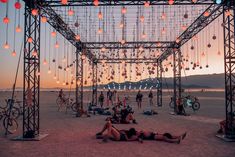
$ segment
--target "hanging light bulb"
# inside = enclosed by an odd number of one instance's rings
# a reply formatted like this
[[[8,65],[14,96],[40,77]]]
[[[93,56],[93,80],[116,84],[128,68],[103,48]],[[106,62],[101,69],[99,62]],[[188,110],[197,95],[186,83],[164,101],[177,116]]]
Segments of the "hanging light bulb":
[[[55,74],[53,78],[54,79],[56,80],[57,79],[56,74]]]
[[[121,22],[119,25],[120,28],[123,28],[124,26],[125,25]]]
[[[145,19],[143,15],[140,17],[140,21],[143,23]]]
[[[165,20],[167,16],[166,17],[166,13],[163,12],[161,16],[161,19]]]
[[[212,38],[213,40],[217,40],[215,39],[217,38],[215,34],[214,34]]]
[[[41,16],[41,21],[44,23],[48,22],[47,21],[47,17],[43,16],[42,18]]]
[[[40,76],[40,72],[37,72],[37,76]]]
[[[14,5],[16,9],[20,9],[21,8],[21,4],[18,0],[17,3],[16,1]]]
[[[11,21],[10,20],[7,16],[3,18],[3,22],[6,24],[7,24]]]
[[[233,13],[229,10],[227,10],[226,9],[225,14],[227,17],[231,15]]]
[[[7,3],[9,1],[7,0],[0,0],[2,3]]]
[[[206,17],[207,17],[211,14],[207,11],[205,11],[203,15]]]
[[[94,0],[93,4],[96,6],[100,5],[99,4],[99,1],[98,0]]]
[[[66,62],[66,58],[65,56],[62,60],[62,62]]]
[[[54,30],[52,33],[51,31],[51,36],[54,37],[56,36],[56,32]]]
[[[65,86],[65,80],[62,85]]]
[[[125,44],[125,40],[123,39],[119,42],[121,42],[121,44]]]
[[[170,0],[168,1],[169,5],[170,5],[174,4],[174,0]]]
[[[33,56],[36,57],[37,57],[37,51],[35,49],[32,53]]]
[[[142,39],[145,39],[146,38],[146,34],[144,32],[142,35]]]
[[[187,19],[188,18],[188,14],[187,11],[184,15],[184,18]]]
[[[121,13],[124,14],[126,14],[127,10],[127,8],[123,7],[122,8]]]
[[[48,74],[51,74],[51,71],[49,67],[48,72]]]
[[[75,38],[78,42],[80,39],[80,35],[76,35]]]
[[[100,27],[98,30],[98,34],[102,34],[103,31]]]
[[[66,5],[67,5],[68,1],[66,0],[61,0],[61,4]]]
[[[32,13],[33,16],[37,16],[38,14],[38,9],[32,9],[31,13]]]
[[[55,82],[58,84],[61,82],[58,80]]]
[[[187,28],[187,26],[186,25],[182,25],[181,28],[184,32]]]
[[[144,4],[144,5],[146,8],[150,6],[150,2],[149,1],[145,1]]]
[[[218,55],[219,55],[220,57],[221,53],[219,50],[217,54]]]
[[[45,58],[43,61],[44,66],[45,65],[47,65],[47,62]]]
[[[16,52],[17,51],[13,50],[12,55],[14,58],[16,56]]]
[[[80,25],[77,20],[74,25],[75,27],[79,27]]]
[[[201,56],[204,57],[205,57],[205,52],[202,52]]]
[[[73,16],[74,15],[74,11],[70,8],[68,12],[68,14],[69,16]]]
[[[180,41],[180,39],[178,37],[176,40],[176,43],[179,43]]]
[[[32,37],[29,37],[27,40],[28,43],[32,43],[33,41]]]
[[[98,14],[98,18],[101,19],[103,18],[102,12],[99,12]]]
[[[18,25],[16,28],[16,32],[19,33],[21,32],[21,27]]]
[[[10,47],[7,41],[3,46],[4,49],[9,49]]]
[[[59,48],[59,44],[56,40],[55,47],[55,48]]]
[[[101,49],[102,52],[105,52],[106,50],[105,46],[104,48],[103,46]]]
[[[163,35],[166,34],[166,29],[164,27],[161,32]]]
[[[193,3],[196,3],[198,1],[196,0],[192,0]]]

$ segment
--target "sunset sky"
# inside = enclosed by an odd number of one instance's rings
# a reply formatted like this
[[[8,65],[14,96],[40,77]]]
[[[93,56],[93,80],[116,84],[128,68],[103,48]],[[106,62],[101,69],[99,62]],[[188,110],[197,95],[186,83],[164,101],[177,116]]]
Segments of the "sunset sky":
[[[182,51],[185,56],[188,51],[189,55],[193,51],[190,48],[193,42],[195,42],[194,44],[197,50],[196,50],[199,56],[204,52],[208,52],[208,60],[209,68],[205,68],[206,62],[206,57],[202,57],[202,61],[201,62],[203,69],[199,69],[193,70],[190,67],[190,71],[186,71],[186,75],[208,74],[219,73],[224,73],[223,50],[223,40],[222,33],[223,31],[220,25],[222,22],[220,17],[219,21],[215,20],[211,25],[199,33],[197,41],[190,41],[186,45],[182,47]],[[17,53],[16,57],[12,57],[14,33],[15,30],[14,21],[15,10],[14,5],[14,0],[9,3],[9,15],[10,21],[8,33],[8,40],[10,47],[8,50],[4,49],[3,46],[6,40],[6,24],[3,23],[3,19],[6,14],[6,4],[0,3],[0,46],[0,83],[0,89],[10,88],[12,87],[15,75],[17,63],[23,38],[23,25],[24,21],[23,12],[23,7],[20,12],[20,24],[22,31],[21,33],[16,33],[16,40],[15,49]],[[60,84],[56,84],[56,80],[53,79],[54,65],[51,63],[52,74],[48,75],[48,64],[43,66],[43,60],[46,54],[47,62],[48,60],[49,53],[51,53],[51,60],[52,60],[54,53],[62,53],[62,49],[66,49],[63,47],[64,39],[60,36],[58,37],[61,44],[60,50],[54,50],[54,46],[52,43],[49,50],[49,40],[47,37],[47,46],[45,46],[45,33],[48,37],[50,33],[50,27],[42,24],[41,43],[41,87],[48,88],[60,87],[64,87],[62,84],[62,80],[63,74],[61,74],[60,78]],[[22,87],[23,77],[22,73],[23,69],[22,58],[21,61],[17,83],[17,87]],[[121,82],[126,81],[121,76],[115,76],[115,81],[119,81]],[[69,59],[72,60],[73,58],[72,51],[76,50],[70,46],[68,51],[71,53]],[[171,67],[168,72],[164,73],[166,77],[172,77],[172,72]],[[127,75],[132,75],[132,81],[137,81],[133,79],[135,74],[135,73],[130,74],[130,69]],[[19,13],[17,10],[16,27],[19,21],[18,15]],[[211,39],[215,32],[217,39],[215,40]],[[147,75],[145,75],[140,78],[144,79],[150,77]],[[207,46],[209,42],[213,46],[209,49]],[[85,71],[89,71],[90,67],[85,66]],[[85,77],[89,76],[86,72]],[[103,80],[104,84],[108,81]],[[59,56],[61,60],[63,55]],[[117,68],[117,65],[112,67]],[[219,50],[221,54],[218,55]],[[46,32],[44,31],[46,27]],[[53,42],[54,39],[50,41]]]

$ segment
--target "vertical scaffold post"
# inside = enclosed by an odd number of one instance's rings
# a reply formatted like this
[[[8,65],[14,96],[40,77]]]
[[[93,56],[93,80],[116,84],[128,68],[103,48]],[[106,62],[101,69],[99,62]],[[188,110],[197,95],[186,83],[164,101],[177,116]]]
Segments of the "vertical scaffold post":
[[[98,70],[97,72],[98,68],[97,70],[98,66],[97,68],[98,64],[97,66],[97,61],[93,61],[92,66],[92,71],[93,75],[92,82],[92,105],[95,105],[96,107],[97,103],[97,91],[98,93],[97,88],[97,80],[98,82],[97,78]]]
[[[24,18],[25,16],[24,37],[24,56],[23,85],[23,138],[34,138],[39,135],[39,109],[40,75],[40,16],[38,15],[34,16],[33,17],[31,13],[32,9],[38,9],[39,14],[41,12],[40,11],[38,7],[39,1],[40,0],[25,0],[25,11]],[[32,42],[28,42],[29,37],[31,40],[32,38]]]
[[[181,97],[181,71],[182,67],[181,69],[181,64],[182,58],[180,49],[173,49],[174,53],[173,51],[173,75],[174,79],[173,77],[174,93],[173,99],[174,101],[174,112],[177,112],[177,102],[178,98],[180,101]]]
[[[226,1],[223,9],[223,16],[224,36],[224,57],[225,77],[225,111],[226,115],[225,134],[226,138],[235,139],[235,129],[234,124],[232,119],[234,118],[235,114],[235,63],[235,22],[234,18],[235,14],[235,2],[233,1]]]
[[[161,64],[158,60],[157,67],[157,82],[158,80],[157,84],[158,82],[157,89],[157,106],[162,106],[162,72],[163,68],[162,67],[162,62]]]
[[[81,110],[83,110],[83,63],[82,52],[82,48],[81,44],[78,44],[76,54],[76,109],[77,111],[76,116],[79,117],[81,116]]]

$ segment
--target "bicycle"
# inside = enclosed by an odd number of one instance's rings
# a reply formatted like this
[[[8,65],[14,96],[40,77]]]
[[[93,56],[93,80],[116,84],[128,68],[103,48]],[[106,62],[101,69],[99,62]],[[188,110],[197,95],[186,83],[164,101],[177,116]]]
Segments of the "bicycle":
[[[57,105],[58,107],[58,111],[60,111],[60,110],[64,105],[66,107],[66,111],[67,113],[67,109],[70,108],[73,110],[71,111],[77,112],[77,106],[75,102],[74,103],[73,99],[69,98],[64,98],[58,97],[56,100]]]
[[[14,101],[8,101],[11,100],[10,98],[7,102],[7,103],[6,107],[0,107],[0,120],[4,119],[3,120],[3,127],[5,128],[6,132],[7,135],[8,133],[13,134],[18,128],[18,124],[16,120],[16,116],[18,118],[15,113],[17,113],[12,109],[14,108],[13,105],[15,104],[11,103]]]
[[[183,103],[184,108],[190,107],[192,108],[194,112],[199,110],[200,109],[200,105],[199,100],[197,97],[193,97],[189,95],[185,96],[181,98],[181,103]],[[171,97],[171,100],[169,104],[170,108],[174,108],[174,104],[173,97]]]

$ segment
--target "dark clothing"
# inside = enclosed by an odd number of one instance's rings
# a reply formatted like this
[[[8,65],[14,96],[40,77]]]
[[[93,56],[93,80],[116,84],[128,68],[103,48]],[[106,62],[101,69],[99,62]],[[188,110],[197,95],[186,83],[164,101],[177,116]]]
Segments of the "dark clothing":
[[[154,93],[150,92],[148,97],[151,98],[153,98],[153,94]]]
[[[108,91],[107,94],[107,98],[110,100],[112,100],[113,93],[110,91]]]
[[[140,138],[144,140],[155,140],[155,135],[157,134],[152,132],[150,135],[151,136],[145,136],[144,133],[142,133],[139,135],[139,139]]]
[[[137,101],[142,101],[143,95],[140,93],[139,92],[136,96],[136,101],[139,102]]]
[[[104,102],[104,95],[102,93],[99,97],[99,102]]]

